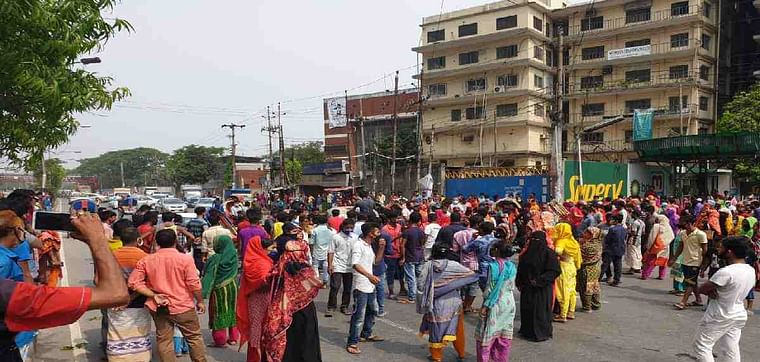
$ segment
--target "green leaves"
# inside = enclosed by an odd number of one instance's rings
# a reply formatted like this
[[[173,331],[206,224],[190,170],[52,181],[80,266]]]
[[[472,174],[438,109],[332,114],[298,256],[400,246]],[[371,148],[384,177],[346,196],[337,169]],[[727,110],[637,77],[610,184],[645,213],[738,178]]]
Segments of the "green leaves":
[[[97,176],[102,188],[121,187],[121,166],[123,162],[125,182],[126,186],[164,186],[170,184],[166,168],[169,155],[156,149],[150,148],[137,148],[108,152],[97,157],[80,160],[80,166],[70,172],[81,176]]]
[[[192,144],[175,150],[173,155],[168,159],[167,166],[167,172],[174,185],[191,184],[203,184],[222,173],[222,162],[220,158],[224,152],[224,148],[218,147],[207,147]]]
[[[45,150],[64,144],[77,128],[75,114],[93,110],[110,109],[114,102],[129,96],[129,89],[112,87],[113,79],[100,76],[74,63],[81,57],[100,50],[103,45],[120,31],[133,31],[133,27],[126,20],[118,19],[108,21],[101,16],[101,12],[112,9],[117,0],[14,0],[0,2],[0,152],[16,164],[23,164],[28,161],[28,155],[39,154]]]
[[[756,84],[748,90],[735,95],[731,102],[727,103],[716,125],[717,133],[735,133],[760,132],[760,84]],[[760,167],[755,160],[737,160],[738,162],[734,169],[738,176],[750,178],[755,181],[760,180]]]

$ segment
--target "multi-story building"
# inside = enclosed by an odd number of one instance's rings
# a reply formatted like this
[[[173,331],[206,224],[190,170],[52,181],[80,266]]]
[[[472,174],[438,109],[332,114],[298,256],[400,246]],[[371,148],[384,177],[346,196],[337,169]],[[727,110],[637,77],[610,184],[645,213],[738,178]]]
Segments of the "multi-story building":
[[[423,18],[421,45],[413,49],[423,57],[423,70],[420,74],[424,99],[423,120],[423,158],[451,167],[480,166],[539,166],[547,164],[549,159],[550,120],[548,110],[553,98],[553,81],[556,75],[553,30],[551,17],[552,1],[508,0]],[[557,2],[556,7],[563,5]]]
[[[571,6],[553,12],[552,16],[563,28],[564,61],[567,81],[565,88],[566,112],[568,123],[564,150],[572,154],[576,153],[578,145],[575,135],[579,134],[582,153],[586,159],[612,160],[625,162],[633,158],[631,115],[635,109],[654,109],[653,137],[663,137],[712,132],[716,116],[716,51],[718,47],[716,32],[716,8],[711,1],[646,0],[642,1],[605,0]],[[580,133],[583,129],[615,116],[623,116],[622,121],[592,132]]]
[[[718,110],[721,115],[724,104],[731,100],[733,96],[739,92],[746,90],[760,79],[760,0],[747,1],[743,0],[724,0],[720,2],[719,59],[718,87],[719,91]]]

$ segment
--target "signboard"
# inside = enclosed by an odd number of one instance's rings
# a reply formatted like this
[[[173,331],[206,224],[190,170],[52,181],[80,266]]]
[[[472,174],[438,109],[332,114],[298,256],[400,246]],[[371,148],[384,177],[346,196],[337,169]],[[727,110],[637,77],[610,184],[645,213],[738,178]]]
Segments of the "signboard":
[[[670,173],[659,167],[646,165],[641,163],[630,163],[628,166],[628,194],[631,196],[644,196],[648,193],[652,192],[660,196],[671,195],[669,188],[670,182]]]
[[[621,59],[640,56],[649,55],[651,54],[651,45],[641,45],[643,46],[628,47],[626,48],[609,50],[607,58],[609,60]]]
[[[633,121],[633,141],[646,140],[653,138],[653,132],[652,127],[654,112],[651,109],[647,110],[634,110]]]
[[[347,120],[346,101],[345,97],[337,97],[335,98],[331,98],[326,100],[327,105],[328,117],[328,124],[329,128],[333,128],[344,127],[347,125]]]
[[[349,186],[349,174],[341,173],[342,174],[318,175],[308,175],[304,174],[300,183],[300,185],[305,186],[319,186],[327,188],[328,187],[344,187]]]
[[[627,164],[600,162],[582,161],[583,177],[583,184],[580,183],[578,161],[572,160],[566,160],[564,167],[564,194],[565,199],[575,202],[582,200],[587,201],[592,201],[596,195],[600,200],[608,197],[614,199],[627,195],[628,179],[628,169]]]
[[[549,177],[544,175],[538,176],[513,176],[478,178],[452,179],[446,180],[445,196],[449,197],[453,197],[460,194],[465,196],[483,193],[491,197],[496,194],[500,198],[506,197],[510,195],[514,196],[519,195],[525,200],[532,194],[536,195],[537,199],[543,202],[547,202],[550,191],[548,185]]]

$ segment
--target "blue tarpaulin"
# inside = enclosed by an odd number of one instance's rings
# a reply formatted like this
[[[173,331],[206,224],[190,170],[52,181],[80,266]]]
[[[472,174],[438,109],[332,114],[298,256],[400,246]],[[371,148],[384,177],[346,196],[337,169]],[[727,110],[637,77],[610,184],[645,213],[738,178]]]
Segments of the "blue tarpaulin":
[[[633,123],[633,140],[636,141],[652,139],[653,135],[652,126],[654,113],[651,109],[649,110],[634,110]]]
[[[452,179],[446,180],[446,188],[445,193],[447,197],[452,197],[460,194],[465,196],[472,195],[478,195],[483,192],[489,197],[498,194],[498,198],[502,198],[510,194],[519,195],[525,200],[533,192],[539,200],[547,201],[550,192],[549,187],[549,176],[505,176],[503,177],[478,178],[462,179]]]

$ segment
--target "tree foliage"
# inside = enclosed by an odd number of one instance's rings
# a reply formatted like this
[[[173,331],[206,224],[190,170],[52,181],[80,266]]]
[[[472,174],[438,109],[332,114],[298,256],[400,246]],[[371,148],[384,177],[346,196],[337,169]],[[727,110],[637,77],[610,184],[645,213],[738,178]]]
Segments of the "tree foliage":
[[[66,176],[66,170],[59,159],[55,158],[45,159],[46,189],[50,191],[51,194],[57,194],[61,187]],[[42,185],[42,174],[41,159],[38,157],[33,157],[26,164],[26,170],[32,173],[38,185]]]
[[[110,109],[113,103],[129,95],[128,88],[112,88],[112,79],[84,69],[74,64],[79,57],[101,49],[107,41],[123,30],[131,31],[132,27],[127,21],[119,19],[107,20],[100,14],[113,8],[118,0],[0,0],[0,153],[15,163],[22,164],[28,155],[39,155],[46,149],[55,147],[65,143],[78,127],[75,114],[92,110]]]
[[[168,160],[167,165],[167,173],[175,186],[179,186],[183,184],[198,184],[202,185],[223,172],[223,166],[220,158],[224,152],[224,148],[218,147],[208,147],[191,144],[174,151],[173,155]]]
[[[760,84],[754,84],[749,90],[736,94],[730,102],[725,105],[723,112],[717,123],[717,131],[720,133],[758,132],[760,132]]]
[[[121,164],[123,161],[125,186],[143,186],[170,185],[170,180],[167,174],[166,165],[169,159],[169,155],[153,148],[137,148],[125,150],[111,151],[96,157],[80,160],[80,166],[70,172],[82,176],[98,176],[102,188],[121,187]]]
[[[309,142],[305,142],[300,144],[289,146],[285,148],[285,158],[298,160],[303,165],[320,163],[325,161],[325,155],[323,149],[323,143],[320,141],[313,141]],[[279,160],[279,152],[274,152],[274,160]]]
[[[397,167],[404,164],[417,162],[415,156],[417,153],[418,143],[418,139],[415,125],[405,124],[407,125],[400,125],[398,130],[396,142],[396,151]],[[393,146],[393,135],[368,142],[367,153],[373,152],[367,158],[369,164],[376,165],[382,167],[388,167],[392,164]]]
[[[285,169],[288,182],[291,185],[297,185],[301,182],[303,175],[303,164],[299,160],[295,159],[290,159],[285,161]]]

